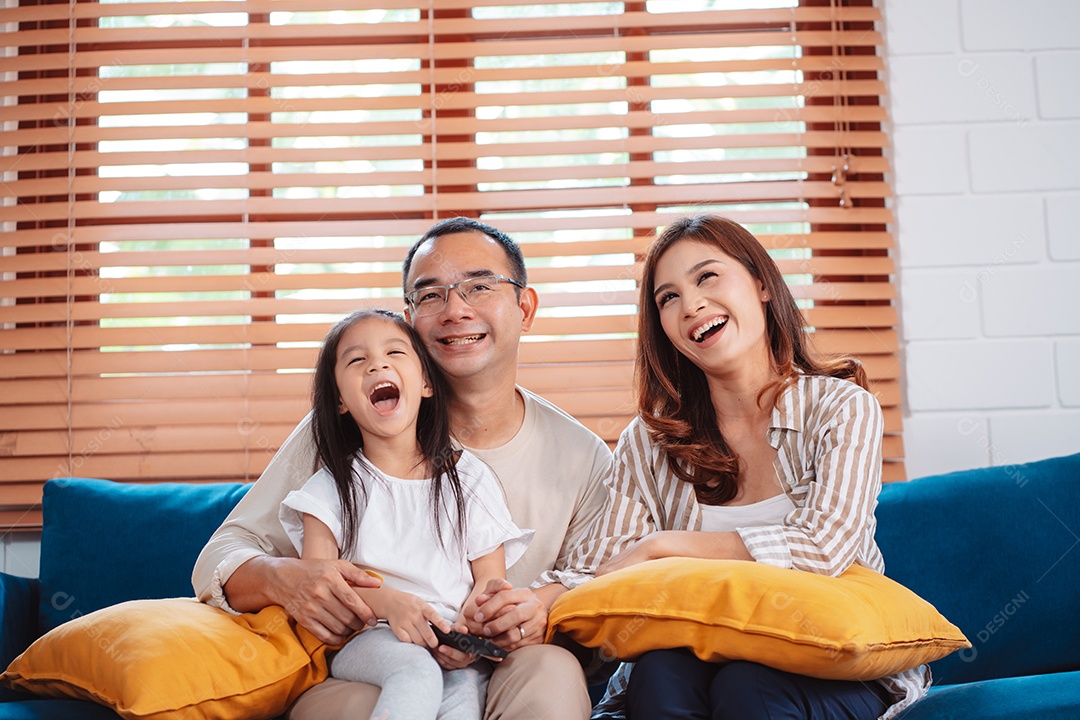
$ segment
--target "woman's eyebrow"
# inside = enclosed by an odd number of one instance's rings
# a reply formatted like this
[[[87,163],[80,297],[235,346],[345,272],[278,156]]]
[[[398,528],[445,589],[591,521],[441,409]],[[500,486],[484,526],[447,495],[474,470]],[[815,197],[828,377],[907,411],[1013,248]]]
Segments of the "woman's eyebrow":
[[[719,258],[708,258],[693,265],[686,273],[686,275],[691,275],[706,266],[713,263],[723,263]],[[673,283],[665,283],[655,288],[653,293],[654,297],[662,291],[670,288]]]

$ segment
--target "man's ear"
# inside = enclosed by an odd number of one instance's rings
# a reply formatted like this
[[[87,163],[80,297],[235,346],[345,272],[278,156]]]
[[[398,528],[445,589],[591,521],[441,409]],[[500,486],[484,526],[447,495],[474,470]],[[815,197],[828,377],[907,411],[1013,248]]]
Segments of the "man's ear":
[[[519,306],[523,313],[522,326],[522,331],[526,332],[530,331],[536,317],[536,313],[539,305],[539,300],[536,291],[531,287],[525,287],[521,292],[519,302]]]

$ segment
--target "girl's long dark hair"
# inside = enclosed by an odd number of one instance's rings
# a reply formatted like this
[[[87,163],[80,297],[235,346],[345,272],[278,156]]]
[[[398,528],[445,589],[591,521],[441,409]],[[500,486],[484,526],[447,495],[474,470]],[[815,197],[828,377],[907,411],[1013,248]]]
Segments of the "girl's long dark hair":
[[[771,393],[778,403],[783,389],[795,381],[799,372],[810,375],[825,375],[849,380],[866,389],[868,380],[860,363],[852,357],[823,357],[812,354],[804,327],[802,315],[777,265],[756,238],[738,223],[713,214],[681,218],[669,224],[647,251],[640,290],[637,353],[635,369],[639,414],[656,444],[672,458],[671,466],[680,480],[693,484],[699,501],[712,505],[722,504],[736,497],[739,460],[720,432],[705,373],[675,348],[664,332],[654,297],[656,269],[659,259],[676,242],[687,239],[711,245],[742,264],[752,277],[761,282],[769,298],[764,308],[772,367],[778,379],[762,388],[758,395],[758,404]]]
[[[430,497],[436,536],[442,538],[442,508],[447,507],[447,518],[452,521],[456,539],[461,542],[465,525],[465,501],[456,465],[459,454],[452,444],[445,376],[431,358],[417,333],[402,316],[389,310],[371,309],[354,312],[336,324],[327,335],[316,364],[313,387],[313,414],[312,429],[317,451],[317,464],[327,468],[334,480],[342,509],[343,557],[354,549],[361,500],[366,502],[366,490],[355,471],[354,463],[363,449],[363,440],[359,427],[349,413],[339,413],[340,397],[335,375],[338,348],[345,332],[356,323],[373,318],[392,323],[407,336],[420,361],[422,372],[432,389],[432,396],[421,400],[416,430],[417,440],[427,475],[432,478]],[[451,512],[448,496],[452,499],[455,512]]]

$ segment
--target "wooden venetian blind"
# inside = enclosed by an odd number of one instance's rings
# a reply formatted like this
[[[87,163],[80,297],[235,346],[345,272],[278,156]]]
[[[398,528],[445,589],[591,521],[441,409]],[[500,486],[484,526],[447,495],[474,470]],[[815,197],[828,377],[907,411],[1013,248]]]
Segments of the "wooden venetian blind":
[[[363,304],[401,308],[400,265],[408,246],[437,219],[457,214],[482,218],[520,240],[544,309],[522,349],[520,381],[563,407],[612,442],[633,413],[630,386],[638,262],[651,236],[674,214],[714,210],[744,223],[771,248],[789,279],[823,350],[859,354],[887,413],[886,478],[902,478],[896,326],[886,174],[880,16],[868,0],[763,3],[749,0],[549,3],[518,0],[303,0],[111,3],[24,0],[3,10],[4,135],[0,325],[0,526],[34,528],[44,479],[77,474],[129,481],[254,479],[309,405],[310,370],[328,323]]]

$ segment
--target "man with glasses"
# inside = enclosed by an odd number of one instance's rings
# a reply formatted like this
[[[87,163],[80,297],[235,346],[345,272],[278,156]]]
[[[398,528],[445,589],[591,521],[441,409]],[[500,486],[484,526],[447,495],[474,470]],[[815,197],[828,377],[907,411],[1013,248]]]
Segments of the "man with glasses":
[[[516,384],[519,341],[534,321],[539,299],[528,283],[520,248],[506,234],[472,219],[453,218],[436,224],[410,249],[403,266],[406,313],[449,382],[452,429],[457,440],[491,466],[502,483],[515,524],[537,532],[524,557],[508,569],[508,582],[490,587],[480,600],[481,619],[469,622],[474,633],[487,635],[512,654],[497,666],[489,685],[486,718],[588,718],[590,710],[582,669],[570,652],[544,643],[548,610],[556,597],[585,579],[566,565],[571,550],[583,541],[590,520],[603,510],[611,454],[602,440],[557,408]],[[315,461],[308,417],[290,434],[261,477],[203,549],[192,576],[196,592],[205,602],[240,611],[256,611],[270,604],[280,605],[322,640],[335,644],[373,620],[371,612],[348,586],[374,582],[348,562],[299,560],[277,517],[283,496],[309,479]],[[369,718],[378,688],[331,679],[302,695],[290,712],[290,719]],[[435,652],[440,664],[449,669],[466,665],[470,657],[443,645]]]

